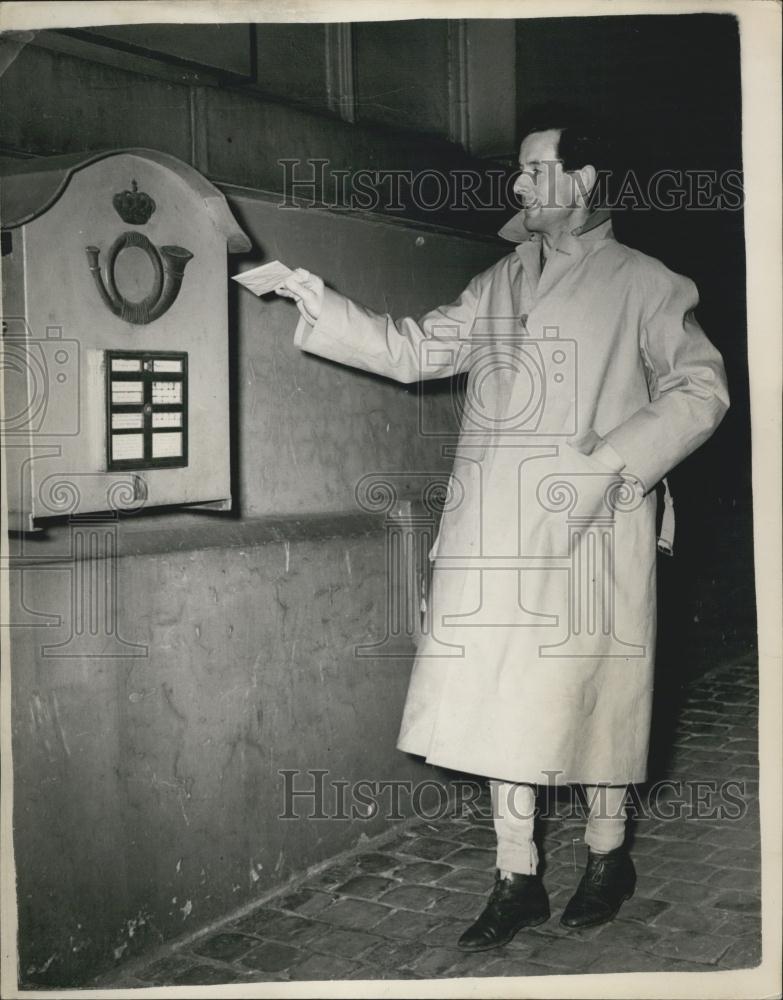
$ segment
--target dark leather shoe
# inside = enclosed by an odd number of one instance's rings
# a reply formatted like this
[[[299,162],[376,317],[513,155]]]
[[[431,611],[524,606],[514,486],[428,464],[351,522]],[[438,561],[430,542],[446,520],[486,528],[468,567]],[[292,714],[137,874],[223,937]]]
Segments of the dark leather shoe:
[[[623,902],[633,896],[636,880],[636,872],[626,848],[622,846],[608,853],[600,854],[589,851],[586,870],[574,895],[567,905],[560,921],[561,925],[572,929],[592,927],[612,920],[619,910]]]
[[[512,874],[511,878],[503,878],[497,873],[494,887],[484,910],[475,922],[463,933],[458,942],[458,948],[467,951],[482,951],[501,947],[510,941],[521,928],[539,925],[549,919],[550,913],[548,897],[539,875]]]

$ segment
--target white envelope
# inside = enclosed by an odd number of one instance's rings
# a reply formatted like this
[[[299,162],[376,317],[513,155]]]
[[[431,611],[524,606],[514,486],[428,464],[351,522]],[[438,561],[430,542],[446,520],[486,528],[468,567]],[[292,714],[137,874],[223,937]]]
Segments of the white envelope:
[[[292,273],[291,269],[277,260],[275,260],[233,276],[233,279],[246,287],[256,295],[260,296],[273,291]]]

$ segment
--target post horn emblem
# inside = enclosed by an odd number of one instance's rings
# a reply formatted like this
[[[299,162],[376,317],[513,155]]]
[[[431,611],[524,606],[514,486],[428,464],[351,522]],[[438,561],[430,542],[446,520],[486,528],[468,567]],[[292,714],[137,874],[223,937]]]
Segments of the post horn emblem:
[[[180,291],[187,263],[192,259],[193,254],[184,247],[168,245],[157,248],[144,234],[129,230],[118,237],[108,251],[105,266],[105,282],[101,273],[100,248],[92,245],[85,248],[89,267],[102,300],[112,313],[133,324],[147,324],[158,319],[173,305]],[[115,273],[117,258],[121,251],[130,247],[137,247],[145,253],[153,269],[152,288],[142,301],[130,301],[118,290]]]

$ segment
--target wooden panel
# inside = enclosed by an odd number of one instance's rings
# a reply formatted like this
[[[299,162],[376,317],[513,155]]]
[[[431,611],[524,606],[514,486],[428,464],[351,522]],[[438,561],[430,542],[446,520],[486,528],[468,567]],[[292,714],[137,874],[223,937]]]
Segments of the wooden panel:
[[[306,103],[314,107],[327,108],[325,40],[326,34],[325,25],[318,23],[286,24],[255,24],[256,44],[256,79],[259,89],[272,96]]]
[[[425,172],[477,168],[477,163],[448,142],[428,136],[415,137],[388,129],[354,126],[332,116],[313,114],[306,110],[257,99],[257,95],[245,89],[197,88],[195,123],[198,148],[204,148],[195,165],[214,181],[233,183],[267,191],[282,191],[287,187],[291,195],[307,203],[322,198],[330,205],[342,198],[356,208],[416,217],[428,222],[494,234],[510,215],[508,210],[475,209],[469,206],[450,209],[447,195],[430,210],[416,206],[410,185],[400,184],[402,199],[394,209],[389,208],[391,183],[382,183],[378,199],[368,198],[368,176],[375,170]],[[477,193],[489,204],[490,189],[487,184]],[[323,173],[308,160],[324,160]],[[341,170],[345,175],[340,185],[336,180]],[[363,177],[364,188],[358,191]]]
[[[354,25],[357,120],[377,122],[445,136],[449,135],[448,52],[448,25],[446,21],[419,20],[413,21],[361,23]]]
[[[191,153],[189,99],[188,88],[28,45],[2,77],[0,92],[4,113],[0,142],[4,147],[42,155],[131,146],[156,148],[189,162]]]
[[[251,76],[253,69],[251,62],[251,29],[247,24],[143,24],[92,28],[84,33],[111,42],[117,42],[158,55],[180,59],[222,71],[243,76]]]
[[[473,154],[481,156],[516,156],[516,46],[514,25],[502,20],[476,19],[466,21],[466,48],[467,94],[469,105],[469,139],[467,147]]]

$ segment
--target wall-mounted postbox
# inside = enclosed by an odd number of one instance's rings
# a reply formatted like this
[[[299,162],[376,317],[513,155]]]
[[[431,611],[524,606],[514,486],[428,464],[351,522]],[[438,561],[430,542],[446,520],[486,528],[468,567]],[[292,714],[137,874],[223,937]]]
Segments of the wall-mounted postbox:
[[[27,530],[54,516],[177,505],[230,506],[227,273],[226,253],[249,250],[250,242],[234,220],[222,194],[189,165],[154,150],[134,149],[28,161],[4,169],[2,178],[3,384],[2,430],[10,527]]]

